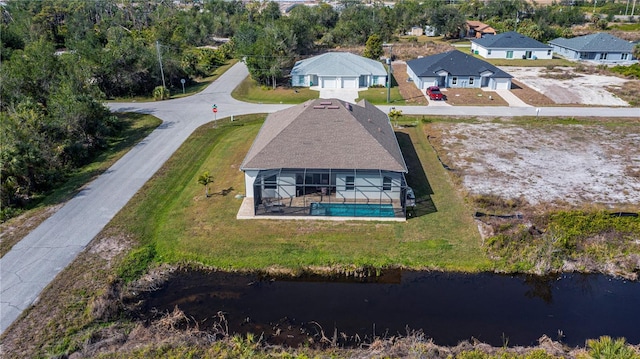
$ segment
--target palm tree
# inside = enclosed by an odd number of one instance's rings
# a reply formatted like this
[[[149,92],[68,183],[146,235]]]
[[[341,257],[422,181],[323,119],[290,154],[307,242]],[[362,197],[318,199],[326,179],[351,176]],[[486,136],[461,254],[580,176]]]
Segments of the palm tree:
[[[198,183],[203,185],[204,187],[205,185],[205,193],[206,197],[210,197],[209,190],[209,184],[214,182],[213,176],[209,175],[209,171],[204,171],[198,178]]]
[[[640,44],[637,44],[633,49],[633,57],[637,58],[635,59],[640,59]]]

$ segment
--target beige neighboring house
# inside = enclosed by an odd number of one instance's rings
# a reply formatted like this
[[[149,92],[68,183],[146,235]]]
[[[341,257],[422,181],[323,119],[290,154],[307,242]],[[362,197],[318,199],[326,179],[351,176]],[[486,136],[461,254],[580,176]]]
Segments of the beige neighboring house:
[[[496,35],[497,31],[490,26],[479,21],[467,20],[466,23],[467,29],[465,37],[481,38],[486,35]]]
[[[409,34],[413,36],[422,36],[424,33],[424,29],[421,27],[415,26],[413,27],[412,27],[410,32]]]
[[[261,218],[352,219],[367,219],[405,221],[406,217],[405,207],[409,190],[405,178],[407,168],[393,129],[387,115],[376,107],[365,100],[353,104],[335,99],[317,99],[268,115],[240,168],[245,174],[246,197],[238,215],[238,219]]]

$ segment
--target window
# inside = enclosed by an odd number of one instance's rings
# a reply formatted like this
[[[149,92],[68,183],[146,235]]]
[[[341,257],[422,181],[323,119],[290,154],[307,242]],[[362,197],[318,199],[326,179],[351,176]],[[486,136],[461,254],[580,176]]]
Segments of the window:
[[[392,185],[392,181],[391,177],[386,176],[384,177],[383,178],[383,191],[391,191]]]
[[[547,56],[550,56],[551,55],[551,51],[553,50],[548,50],[547,52]]]
[[[621,60],[627,60],[628,58],[628,53],[623,53],[621,56]]]
[[[487,54],[487,55],[491,55],[492,50],[490,49],[488,49]]]
[[[513,58],[513,51],[507,51],[506,58]]]
[[[264,180],[264,189],[276,189],[277,187],[277,182],[276,175],[271,175],[273,176],[265,177]]]
[[[601,59],[603,60],[606,60],[607,58],[608,53],[604,52],[606,53],[602,53],[601,55]]]
[[[351,191],[355,189],[355,185],[354,183],[355,181],[355,177],[353,176],[346,176],[345,185],[345,190],[350,191],[351,189]]]
[[[469,77],[469,85],[473,85],[474,83],[474,77]]]
[[[452,77],[452,82],[451,80],[452,85],[456,85],[457,83],[457,77]]]
[[[304,84],[305,80],[305,76],[303,75],[299,75],[298,82],[298,84]]]

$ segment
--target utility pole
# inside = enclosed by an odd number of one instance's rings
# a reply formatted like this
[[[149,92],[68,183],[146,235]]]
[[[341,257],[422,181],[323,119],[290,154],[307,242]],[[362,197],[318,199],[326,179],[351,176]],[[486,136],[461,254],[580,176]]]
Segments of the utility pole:
[[[392,65],[392,53],[393,45],[391,44],[383,44],[383,46],[388,46],[389,48],[389,56],[387,60],[388,69],[387,88],[387,103],[391,102],[390,98],[391,80],[391,76],[393,72]]]
[[[162,60],[161,54],[159,41],[157,39],[156,43],[158,59],[159,62],[162,79],[163,88],[166,88],[165,80],[164,75],[163,69]]]
[[[631,14],[631,17],[635,16],[634,15],[635,8],[636,4],[636,0],[634,0],[633,3]]]

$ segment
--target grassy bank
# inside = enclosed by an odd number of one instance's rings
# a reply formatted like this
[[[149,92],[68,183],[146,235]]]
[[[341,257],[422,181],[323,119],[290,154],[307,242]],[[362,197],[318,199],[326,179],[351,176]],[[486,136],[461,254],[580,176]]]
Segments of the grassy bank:
[[[244,192],[243,174],[238,168],[260,127],[264,116],[253,115],[215,129],[210,126],[204,126],[195,132],[121,213],[117,216],[112,224],[126,230],[148,249],[142,250],[147,259],[151,253],[154,261],[173,263],[192,261],[224,269],[247,269],[285,268],[294,271],[301,268],[337,268],[402,266],[414,268],[433,268],[462,271],[481,271],[491,267],[480,247],[480,238],[469,210],[454,189],[420,127],[407,128],[397,134],[412,172],[408,177],[409,185],[414,187],[421,203],[416,216],[405,223],[248,220],[235,220],[241,201],[233,196]],[[205,198],[203,186],[198,184],[197,177],[208,170],[215,180],[212,186],[213,196]],[[138,273],[148,262],[135,260],[138,256],[131,254],[123,273]]]

